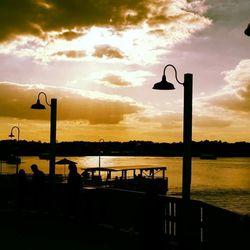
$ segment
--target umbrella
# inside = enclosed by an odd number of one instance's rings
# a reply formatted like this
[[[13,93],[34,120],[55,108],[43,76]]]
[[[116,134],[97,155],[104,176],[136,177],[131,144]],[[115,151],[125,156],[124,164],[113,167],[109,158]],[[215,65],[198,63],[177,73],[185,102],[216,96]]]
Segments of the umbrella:
[[[77,163],[66,158],[64,158],[60,160],[55,163],[56,164],[60,165],[64,165],[71,164],[72,163],[77,164]]]
[[[64,158],[60,160],[54,163],[60,165],[67,165],[72,163],[77,164],[77,163],[66,158]],[[64,167],[64,176],[65,174],[65,166]]]

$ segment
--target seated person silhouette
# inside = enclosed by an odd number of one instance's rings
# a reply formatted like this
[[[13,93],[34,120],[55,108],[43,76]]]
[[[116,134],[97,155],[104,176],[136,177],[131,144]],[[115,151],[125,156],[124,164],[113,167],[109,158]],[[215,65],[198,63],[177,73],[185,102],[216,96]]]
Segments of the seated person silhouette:
[[[40,170],[39,170],[37,165],[36,164],[32,164],[31,167],[32,173],[33,171],[32,179],[32,183],[33,201],[33,205],[35,210],[37,210],[37,212],[41,212],[44,200],[44,190],[45,174]]]
[[[80,192],[82,187],[82,183],[81,176],[77,171],[77,168],[75,163],[70,163],[68,167],[69,171],[68,179],[67,184],[67,191],[68,205],[67,203],[68,209],[68,216],[71,217],[76,217],[78,214],[80,202]]]

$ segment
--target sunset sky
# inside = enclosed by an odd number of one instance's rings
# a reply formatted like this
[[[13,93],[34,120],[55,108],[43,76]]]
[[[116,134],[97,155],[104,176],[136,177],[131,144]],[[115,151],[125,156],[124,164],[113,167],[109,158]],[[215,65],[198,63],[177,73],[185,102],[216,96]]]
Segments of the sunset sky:
[[[11,127],[19,126],[21,140],[49,141],[50,125],[50,107],[46,105],[46,110],[33,110],[29,107],[35,103],[39,92],[44,91],[49,99],[57,98],[58,107],[57,122],[57,141],[98,141],[102,138],[107,141],[147,140],[157,142],[182,142],[183,110],[183,86],[177,83],[174,77],[174,70],[168,67],[166,71],[167,77],[175,86],[176,90],[166,91],[151,90],[155,82],[160,82],[165,64],[172,64],[177,68],[178,78],[182,82],[185,73],[193,73],[193,140],[219,140],[231,142],[242,141],[250,141],[250,37],[245,36],[244,31],[250,21],[250,0],[132,0],[0,0],[0,96],[0,140],[8,139]],[[45,105],[45,98],[41,95],[40,101]]]

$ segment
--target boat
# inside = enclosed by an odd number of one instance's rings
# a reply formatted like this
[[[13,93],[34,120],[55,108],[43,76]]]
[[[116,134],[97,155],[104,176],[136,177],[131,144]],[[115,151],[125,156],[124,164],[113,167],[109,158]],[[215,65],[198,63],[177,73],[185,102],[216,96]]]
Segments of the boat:
[[[213,159],[213,160],[217,159],[216,155],[212,154],[202,154],[200,157],[200,159]]]
[[[83,185],[86,187],[95,186],[99,186],[116,188],[129,190],[140,191],[154,191],[160,194],[166,194],[168,190],[168,178],[166,174],[167,167],[163,166],[152,167],[148,166],[138,167],[129,167],[109,168],[104,167],[90,168],[82,168],[83,171],[81,175],[83,180]]]

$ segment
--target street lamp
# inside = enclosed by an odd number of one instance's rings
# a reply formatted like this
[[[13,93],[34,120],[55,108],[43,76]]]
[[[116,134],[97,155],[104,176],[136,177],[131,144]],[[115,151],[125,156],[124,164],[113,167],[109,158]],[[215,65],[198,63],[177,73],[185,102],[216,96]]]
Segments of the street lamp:
[[[193,79],[193,75],[189,73],[184,74],[184,83],[180,82],[177,77],[177,69],[171,64],[167,64],[164,68],[163,74],[161,82],[154,84],[153,89],[160,90],[171,90],[175,89],[173,84],[167,81],[165,73],[167,67],[171,67],[174,68],[176,81],[184,87],[184,104],[183,111],[184,109],[183,118],[183,139],[184,149],[183,153],[182,180],[182,198],[186,200],[190,199],[191,178],[192,166],[192,156],[191,152],[192,138],[192,99]]]
[[[13,130],[16,129],[17,129],[18,135],[17,141],[18,140],[19,142],[20,136],[20,131],[19,127],[15,126],[14,125],[11,129],[11,131],[9,137],[11,138],[15,137],[13,133]]]
[[[44,92],[40,92],[38,95],[38,98],[36,103],[31,106],[31,109],[37,109],[41,110],[42,109],[46,109],[46,107],[42,104],[40,102],[40,96],[42,93],[45,97],[45,101],[48,106],[50,106],[51,111],[50,116],[50,156],[49,173],[52,178],[55,174],[55,165],[56,145],[56,130],[57,104],[57,100],[56,98],[52,98],[51,100],[51,104],[48,103],[46,94]]]
[[[98,164],[99,168],[99,177],[100,175],[101,161],[101,153],[102,151],[101,150],[100,143],[105,141],[103,140],[105,139],[100,139],[99,142],[99,166]]]
[[[250,24],[249,22],[248,26],[245,31],[244,30],[245,35],[250,36]]]
[[[13,130],[16,129],[17,131],[17,136],[18,134],[17,140],[19,143],[20,135],[20,128],[17,126],[13,126],[11,129],[11,131],[9,135],[10,139],[11,138],[15,137],[13,133]],[[18,174],[19,166],[19,159],[17,155],[16,156],[16,174]]]

